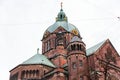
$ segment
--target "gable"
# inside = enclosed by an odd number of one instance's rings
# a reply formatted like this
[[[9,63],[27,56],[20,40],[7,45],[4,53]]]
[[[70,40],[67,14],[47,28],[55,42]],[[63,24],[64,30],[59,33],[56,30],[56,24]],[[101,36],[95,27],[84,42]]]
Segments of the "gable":
[[[109,39],[107,39],[103,46],[99,49],[99,52],[95,52],[94,54],[96,54],[100,59],[104,59],[111,62],[116,63],[117,58],[119,58],[119,56],[116,50],[112,44]]]
[[[102,47],[102,46],[105,42],[106,40],[103,41],[91,47],[86,50],[86,55],[89,56],[93,54],[101,47]]]
[[[89,56],[93,54],[97,53],[97,51],[101,51],[100,50],[105,52],[108,47],[110,47],[110,51],[112,48],[113,53],[117,53],[116,54],[118,57],[119,55],[116,50],[108,38],[107,40],[105,40],[97,44],[92,47],[88,48],[86,51],[86,55]],[[101,50],[102,49],[104,50]]]

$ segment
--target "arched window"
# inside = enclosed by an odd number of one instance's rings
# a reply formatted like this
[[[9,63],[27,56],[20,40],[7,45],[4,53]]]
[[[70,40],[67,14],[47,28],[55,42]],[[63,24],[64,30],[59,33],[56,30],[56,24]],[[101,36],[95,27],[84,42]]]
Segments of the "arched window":
[[[61,45],[65,45],[64,38],[60,37],[59,36],[56,40],[56,46]]]
[[[73,44],[72,46],[71,44],[71,50],[75,49],[74,48]]]
[[[39,74],[39,70],[36,70],[36,75],[38,78]]]
[[[22,80],[25,76],[25,71],[22,71],[21,79],[22,77]]]
[[[80,59],[79,64],[80,67],[83,66],[83,61],[81,60]]]
[[[82,45],[80,43],[79,48],[79,50],[83,50],[81,48]]]
[[[47,51],[47,41],[45,44],[45,51]]]
[[[61,13],[60,18],[61,20],[63,17]]]
[[[50,48],[50,40],[48,40],[47,46],[47,50],[51,49]]]
[[[73,46],[73,50],[75,50],[76,49],[76,45],[74,44]]]
[[[28,78],[29,72],[27,69],[26,74],[26,78]]]
[[[63,45],[64,43],[62,39],[58,40],[58,45]]]
[[[50,43],[51,45],[50,40],[49,40],[45,42],[44,45],[44,50],[45,52],[49,50],[50,50],[51,46]]]
[[[75,62],[73,62],[72,65],[72,66],[74,70],[77,66]]]
[[[79,50],[79,44],[77,44],[77,50]]]
[[[33,76],[32,75],[32,70],[30,70],[29,73],[29,77]]]
[[[35,70],[31,71],[34,73],[32,73],[34,78],[36,75]]]

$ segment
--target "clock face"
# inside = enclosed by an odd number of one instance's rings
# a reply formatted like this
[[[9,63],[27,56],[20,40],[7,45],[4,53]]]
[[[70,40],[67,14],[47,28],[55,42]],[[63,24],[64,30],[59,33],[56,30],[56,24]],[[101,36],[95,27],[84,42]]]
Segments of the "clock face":
[[[75,35],[78,35],[78,31],[75,29],[73,31],[72,29],[72,33]]]

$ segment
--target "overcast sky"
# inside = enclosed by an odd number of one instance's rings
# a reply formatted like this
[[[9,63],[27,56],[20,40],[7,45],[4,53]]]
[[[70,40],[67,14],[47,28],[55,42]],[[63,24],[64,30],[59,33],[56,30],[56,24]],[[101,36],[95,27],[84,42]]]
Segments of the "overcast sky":
[[[44,31],[51,25],[55,22],[55,18],[60,10],[60,2],[63,2],[63,9],[66,14],[68,18],[69,23],[71,23],[75,25],[79,30],[84,42],[86,43],[86,47],[88,48],[100,42],[109,38],[113,45],[119,53],[120,51],[120,19],[117,17],[120,17],[120,0],[0,0],[0,55],[1,53],[0,60],[0,76],[1,80],[8,80],[9,78],[9,71],[19,64],[21,63],[32,56],[37,53],[37,48],[40,48],[40,54],[41,52],[41,41]]]

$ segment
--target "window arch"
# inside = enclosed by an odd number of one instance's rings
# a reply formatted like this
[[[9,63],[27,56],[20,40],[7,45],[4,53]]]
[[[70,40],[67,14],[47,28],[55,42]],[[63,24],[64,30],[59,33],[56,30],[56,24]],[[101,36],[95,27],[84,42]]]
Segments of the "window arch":
[[[62,13],[60,16],[61,20],[63,17]]]
[[[81,48],[82,45],[80,43],[79,48],[79,50],[83,50]]]
[[[75,45],[77,46],[77,50],[79,50],[79,44]]]
[[[74,61],[72,64],[73,69],[77,68],[77,65]]]
[[[58,45],[63,45],[64,44],[63,39],[60,39],[57,41]]]
[[[79,65],[80,67],[83,66],[83,61],[81,60],[79,60]]]
[[[59,45],[64,45],[65,47],[65,38],[63,37],[59,37],[57,38],[55,44],[56,42],[56,46]]]
[[[50,50],[51,46],[50,47],[51,43],[50,40],[48,40],[47,45],[47,50]]]
[[[73,45],[73,50],[75,50],[76,49],[76,45],[74,43]]]
[[[39,70],[34,71],[36,72],[36,76],[39,76]]]
[[[72,46],[71,44],[71,50],[75,49],[74,48],[73,44]]]

